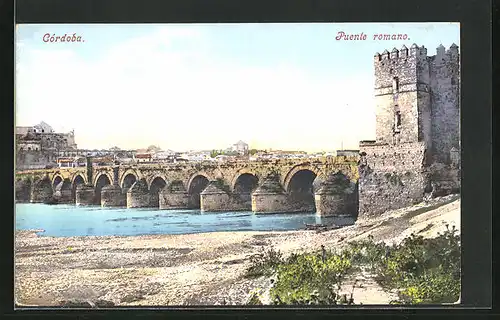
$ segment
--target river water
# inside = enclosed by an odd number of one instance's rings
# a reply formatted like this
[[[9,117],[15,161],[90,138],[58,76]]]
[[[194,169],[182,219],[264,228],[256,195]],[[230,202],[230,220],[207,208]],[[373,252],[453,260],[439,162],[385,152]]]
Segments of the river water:
[[[236,231],[282,231],[303,229],[306,224],[324,224],[349,225],[354,223],[354,219],[349,217],[321,217],[313,213],[301,213],[255,214],[251,212],[226,212],[216,213],[197,210],[161,210],[152,208],[138,209],[114,208],[102,208],[98,206],[89,206],[32,204],[17,203],[15,215],[16,229],[20,230],[33,229],[45,230],[38,235],[45,236],[67,237],[72,236],[126,236],[160,234],[187,234],[209,232]]]

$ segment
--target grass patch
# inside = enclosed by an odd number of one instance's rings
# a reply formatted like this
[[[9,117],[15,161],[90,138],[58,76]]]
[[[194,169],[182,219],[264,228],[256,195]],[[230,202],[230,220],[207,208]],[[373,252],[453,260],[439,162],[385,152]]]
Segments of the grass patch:
[[[351,262],[349,258],[341,254],[336,254],[324,251],[323,254],[304,254],[292,256],[288,261],[277,268],[277,278],[275,284],[270,290],[270,294],[272,302],[277,305],[311,305],[324,304],[328,305],[343,304],[353,304],[354,300],[345,297],[339,294],[343,278],[347,274],[351,267]]]
[[[285,259],[281,253],[272,249],[260,253],[251,257],[251,265],[247,268],[246,277],[255,277],[277,275],[273,286],[270,290],[270,297],[273,304],[278,305],[345,304],[352,304],[354,299],[338,294],[343,278],[351,269],[351,263],[348,256],[329,251],[323,247],[319,252],[299,254],[293,254]],[[248,304],[260,304],[260,299],[256,293],[252,293]]]
[[[258,253],[250,257],[250,265],[247,269],[245,275],[246,278],[255,278],[263,276],[270,276],[276,272],[278,266],[286,261],[283,258],[282,253],[271,248],[267,251],[263,249]]]
[[[434,239],[427,239],[413,234],[405,239],[399,244],[389,246],[384,243],[375,243],[372,236],[366,240],[351,242],[340,252],[331,251],[322,246],[320,251],[292,255],[285,259],[280,252],[271,249],[252,257],[251,264],[246,273],[247,277],[269,276],[274,275],[276,279],[270,290],[271,302],[276,305],[317,305],[354,304],[354,287],[350,297],[339,292],[346,275],[361,269],[366,269],[376,276],[376,281],[386,290],[397,289],[399,293],[398,298],[393,304],[431,304],[452,303],[458,301],[460,294],[460,237],[455,227],[449,228],[447,225],[447,230]],[[256,295],[251,298],[249,303],[260,304]]]
[[[375,243],[371,237],[367,240],[349,243],[347,251],[352,254],[351,258],[355,264],[364,265],[370,268],[376,274],[378,283],[385,289],[399,289],[399,299],[391,303],[398,304],[431,304],[452,303],[458,301],[460,293],[460,237],[454,226],[450,229],[447,225],[447,230],[434,239],[427,239],[413,234],[403,240],[400,244],[389,246],[383,243]]]

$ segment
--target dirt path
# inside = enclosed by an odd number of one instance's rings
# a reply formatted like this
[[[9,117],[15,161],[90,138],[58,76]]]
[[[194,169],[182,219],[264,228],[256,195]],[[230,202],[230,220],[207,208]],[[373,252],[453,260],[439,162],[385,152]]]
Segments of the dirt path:
[[[18,304],[51,306],[60,305],[62,301],[74,300],[95,302],[99,300],[111,302],[115,305],[207,305],[222,304],[231,305],[245,303],[251,290],[258,288],[264,289],[270,286],[269,279],[262,278],[250,280],[243,277],[250,256],[263,248],[273,248],[286,254],[319,249],[321,245],[332,248],[338,247],[351,240],[358,240],[373,234],[375,240],[398,241],[413,232],[431,237],[444,230],[446,223],[460,228],[460,202],[456,197],[450,196],[410,208],[389,212],[376,218],[360,220],[356,225],[319,233],[314,231],[270,232],[228,232],[182,235],[160,235],[129,237],[37,237],[33,231],[20,231],[16,232],[15,279],[15,296]],[[368,275],[359,274],[354,276],[345,286],[346,293],[352,291],[352,282],[358,277],[363,288],[355,288],[356,303],[373,304],[384,304],[394,298],[393,294],[383,292]]]

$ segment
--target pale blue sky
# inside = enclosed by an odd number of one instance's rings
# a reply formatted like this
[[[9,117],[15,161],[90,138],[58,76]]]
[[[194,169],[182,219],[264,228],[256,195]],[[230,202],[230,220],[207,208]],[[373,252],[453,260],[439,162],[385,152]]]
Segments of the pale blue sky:
[[[373,95],[373,53],[415,43],[428,47],[428,55],[434,54],[439,43],[448,48],[453,42],[460,46],[459,24],[443,23],[401,24],[331,24],[224,24],[72,25],[19,25],[16,34],[16,125],[33,125],[45,120],[57,130],[74,130],[80,148],[107,148],[115,145],[124,148],[142,148],[155,143],[165,149],[179,150],[225,148],[241,139],[256,148],[295,149],[314,151],[339,149],[342,140],[345,148],[356,148],[359,140],[374,139],[375,125]],[[42,40],[45,33],[60,35],[77,33],[86,41],[79,43],[47,43]],[[410,38],[406,41],[388,41],[372,40],[376,33],[405,33]],[[338,31],[352,34],[364,32],[368,36],[366,41],[336,41]]]

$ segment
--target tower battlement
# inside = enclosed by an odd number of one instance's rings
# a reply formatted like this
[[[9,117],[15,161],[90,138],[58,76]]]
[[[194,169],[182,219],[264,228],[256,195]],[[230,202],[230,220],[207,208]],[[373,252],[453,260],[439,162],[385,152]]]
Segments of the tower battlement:
[[[374,62],[383,64],[384,63],[389,62],[389,59],[393,64],[396,60],[403,59],[407,59],[413,57],[427,57],[427,50],[424,46],[418,47],[415,43],[408,49],[404,44],[399,50],[394,47],[390,52],[387,48],[381,54],[377,52],[374,56]]]
[[[436,55],[429,57],[429,61],[432,63],[439,65],[439,64],[450,63],[459,63],[459,50],[457,45],[453,43],[448,50],[444,46],[440,45],[436,50]]]
[[[375,54],[375,82],[374,87],[375,91],[377,120],[376,129],[377,134],[376,139],[377,143],[387,144],[410,143],[421,141],[425,141],[428,149],[433,149],[434,156],[440,155],[440,160],[445,161],[450,149],[458,146],[458,110],[460,74],[459,69],[459,54],[457,45],[452,44],[448,50],[442,45],[437,46],[435,55],[428,56],[426,47],[413,44],[408,50],[405,45],[398,51],[395,47],[390,53],[387,49],[381,54]],[[443,134],[453,137],[452,141],[444,143],[442,138]],[[451,121],[445,117],[453,117]]]
[[[395,46],[392,50],[385,49],[381,54],[379,52],[375,53],[374,58],[375,64],[382,64],[390,62],[393,63],[400,59],[406,59],[414,57],[424,60],[428,58],[427,53],[428,53],[427,49],[423,45],[419,47],[415,42],[409,49],[404,45],[398,50]],[[436,48],[436,54],[433,56],[429,56],[429,58],[434,57],[453,58],[458,56],[459,49],[457,45],[453,43],[448,50],[442,45]]]

